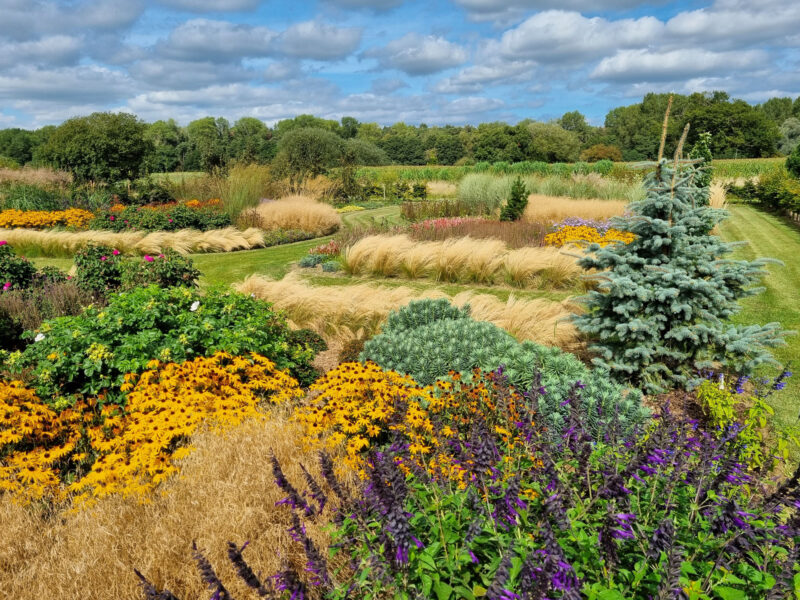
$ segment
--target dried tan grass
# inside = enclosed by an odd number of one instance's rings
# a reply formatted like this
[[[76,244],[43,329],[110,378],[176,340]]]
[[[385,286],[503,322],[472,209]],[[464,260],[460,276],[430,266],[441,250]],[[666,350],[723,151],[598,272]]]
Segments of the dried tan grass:
[[[182,230],[171,232],[149,232],[139,231],[118,233],[109,231],[93,230],[75,232],[61,231],[43,231],[28,229],[12,229],[2,231],[2,238],[23,254],[46,256],[70,256],[90,244],[100,244],[110,246],[125,253],[142,254],[158,253],[170,248],[182,254],[205,252],[227,252],[237,250],[246,250],[263,246],[263,232],[255,227],[242,231],[232,227],[202,232],[194,230]]]
[[[202,598],[208,595],[192,559],[192,540],[203,550],[235,598],[250,598],[250,593],[235,573],[225,554],[227,541],[238,543],[250,542],[243,556],[264,579],[280,568],[281,552],[286,552],[302,574],[305,560],[298,544],[292,542],[286,530],[291,524],[287,507],[274,505],[285,495],[276,487],[268,460],[274,451],[287,477],[301,489],[305,487],[300,462],[317,474],[317,458],[302,446],[298,428],[280,415],[267,422],[248,422],[222,436],[206,433],[194,438],[196,451],[183,462],[182,474],[163,485],[164,494],[154,496],[151,503],[142,504],[135,498],[106,497],[92,509],[43,517],[13,503],[6,497],[0,498],[0,530],[5,538],[0,548],[0,582],[4,596],[18,600],[81,598],[96,600],[139,600],[143,597],[132,569],[137,568],[157,585],[167,587],[180,598]],[[306,529],[325,555],[328,542],[326,534],[319,526],[309,522]]]
[[[293,195],[281,200],[264,202],[254,208],[244,212],[242,217],[250,222],[259,222],[261,228],[266,230],[283,229],[291,229],[307,231],[316,235],[327,235],[339,229],[342,223],[341,217],[332,206],[316,201],[311,196],[301,195]]]
[[[628,202],[621,200],[581,199],[573,199],[561,196],[550,196],[538,194],[530,194],[528,204],[523,215],[523,220],[534,223],[538,222],[557,223],[568,217],[577,217],[587,219],[603,220],[615,216],[623,215]]]
[[[438,197],[453,197],[457,195],[458,191],[458,186],[450,182],[442,181],[429,181],[426,183],[427,193],[429,196]]]
[[[384,277],[393,277],[403,275],[410,278],[430,277],[440,281],[492,284],[502,280],[521,287],[566,286],[582,272],[574,257],[565,255],[557,249],[548,247],[528,247],[510,251],[502,241],[492,239],[454,238],[431,242],[415,242],[405,235],[376,235],[362,238],[343,251],[343,262],[346,272],[355,275],[376,275]]]
[[[353,338],[370,337],[378,333],[389,312],[406,305],[412,300],[426,298],[449,298],[457,306],[470,305],[474,319],[489,321],[505,329],[520,340],[527,340],[568,349],[576,347],[579,343],[578,331],[566,318],[578,308],[569,301],[557,302],[544,299],[520,299],[511,294],[505,302],[489,294],[480,294],[470,291],[460,293],[451,298],[439,290],[421,291],[402,286],[392,287],[364,283],[344,286],[313,286],[303,281],[299,275],[292,273],[278,281],[256,275],[235,286],[237,290],[273,303],[276,308],[283,310],[296,327],[313,329],[331,342],[343,342]]]
[[[33,168],[25,167],[21,169],[16,169],[0,168],[0,183],[18,183],[30,185],[44,186],[63,187],[72,182],[72,175],[66,172],[53,170],[48,168]]]
[[[727,207],[726,190],[725,186],[719,182],[713,181],[710,187],[709,203],[712,208],[723,209]]]

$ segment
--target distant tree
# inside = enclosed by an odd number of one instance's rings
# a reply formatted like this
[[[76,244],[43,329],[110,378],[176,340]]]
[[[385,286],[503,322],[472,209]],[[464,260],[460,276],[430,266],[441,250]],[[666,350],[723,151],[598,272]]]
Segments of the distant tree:
[[[341,123],[339,133],[344,139],[350,139],[357,136],[359,128],[359,121],[353,117],[346,116],[341,118]]]
[[[324,173],[326,169],[338,163],[341,159],[344,142],[339,136],[325,129],[310,127],[306,127],[291,130],[281,137],[278,143],[278,153],[276,160],[279,166],[284,169],[295,187],[301,184],[304,179]]]
[[[265,163],[272,159],[277,151],[277,144],[272,138],[272,132],[261,120],[251,117],[241,117],[234,125],[231,131],[231,138],[229,146],[229,152],[232,159],[248,163]]]
[[[787,158],[786,161],[786,169],[791,175],[797,179],[800,179],[800,144],[798,144]]]
[[[369,123],[358,123],[357,138],[372,142],[377,144],[382,137],[382,128],[376,123],[373,122]]]
[[[582,144],[586,144],[590,137],[593,129],[588,123],[584,115],[578,111],[566,112],[556,123],[566,130],[574,133]]]
[[[17,128],[0,130],[0,156],[4,156],[14,161],[20,165],[24,165],[32,160],[34,150],[37,145],[35,135],[30,131]]]
[[[211,172],[226,165],[229,151],[230,126],[227,120],[223,118],[206,117],[191,122],[187,127],[188,140],[191,147],[197,152],[200,168],[207,172]]]
[[[787,119],[792,116],[792,99],[788,97],[779,98],[771,98],[756,108],[774,123],[779,126]]]
[[[794,117],[790,117],[784,121],[780,128],[781,139],[778,144],[778,149],[781,154],[788,155],[800,144],[800,119]]]
[[[695,132],[714,131],[711,148],[713,155],[719,158],[754,157],[768,157],[776,154],[780,133],[777,125],[762,113],[742,100],[730,102],[708,103],[707,105],[696,107],[687,112],[685,119],[691,123]]]
[[[609,160],[619,162],[623,160],[622,151],[616,146],[604,144],[596,144],[584,150],[580,154],[580,160],[587,162],[596,162],[600,160]]]
[[[792,107],[792,115],[796,118],[800,119],[800,96],[798,96],[794,101]]]
[[[337,121],[325,119],[307,114],[301,114],[291,119],[287,119],[280,121],[275,125],[274,132],[276,138],[279,139],[292,130],[303,128],[312,128],[321,129],[338,134],[340,129],[340,125]]]
[[[39,156],[45,161],[58,168],[70,171],[77,181],[116,181],[124,179],[134,179],[141,173],[145,157],[152,151],[152,143],[145,138],[146,125],[133,115],[126,113],[97,112],[88,116],[70,119],[55,129],[41,149]]]
[[[343,154],[347,154],[353,165],[379,166],[389,164],[390,160],[386,152],[376,145],[365,140],[354,138],[344,140],[343,149]]]
[[[572,162],[578,159],[580,150],[580,141],[576,133],[569,131],[554,123],[545,123],[535,122],[528,125],[531,138],[531,154],[533,159],[546,162]]]
[[[436,160],[437,164],[448,165],[452,165],[464,155],[464,148],[460,138],[458,136],[458,130],[452,128],[438,131],[433,137],[433,148],[435,151]]]
[[[377,145],[384,150],[393,163],[405,165],[421,165],[425,164],[425,150],[423,142],[416,129],[403,123],[398,123],[385,129],[383,136]]]
[[[144,138],[151,143],[152,149],[145,158],[145,170],[150,173],[163,172],[172,172],[177,170],[181,167],[182,159],[179,149],[180,144],[185,140],[185,135],[174,120],[172,119],[166,121],[160,120],[148,125],[145,130]]]
[[[498,162],[496,161],[519,162],[529,158],[528,153],[531,143],[531,136],[527,128],[527,122],[512,126],[501,122],[481,123],[471,134],[471,145],[473,158],[478,161]]]

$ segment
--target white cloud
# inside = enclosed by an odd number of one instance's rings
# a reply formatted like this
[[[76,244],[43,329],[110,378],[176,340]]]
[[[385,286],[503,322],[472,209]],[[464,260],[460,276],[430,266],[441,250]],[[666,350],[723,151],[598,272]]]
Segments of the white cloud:
[[[409,87],[407,83],[400,79],[378,78],[372,81],[371,88],[372,92],[379,95],[391,94],[401,89]]]
[[[35,0],[0,0],[0,35],[4,35],[16,40],[24,40],[34,38],[40,35],[78,33],[84,33],[88,31],[112,31],[126,28],[133,24],[141,15],[144,9],[143,0],[85,0],[68,4],[58,2]]]
[[[274,61],[269,64],[263,72],[263,78],[267,81],[278,81],[297,78],[305,74],[300,62],[296,60],[285,60],[283,61]]]
[[[362,32],[361,27],[338,27],[319,21],[307,21],[294,24],[282,33],[278,42],[278,46],[285,54],[299,58],[304,58],[324,61],[341,59],[354,52],[361,42]]]
[[[52,69],[24,66],[12,69],[4,74],[0,74],[0,99],[13,100],[23,102],[42,102],[68,104],[107,102],[115,102],[127,96],[132,88],[133,82],[127,75],[118,71],[94,65],[81,65],[81,66]]]
[[[508,23],[528,11],[540,11],[554,9],[598,12],[608,10],[630,9],[639,5],[639,0],[519,0],[454,0],[455,3],[465,9],[473,20],[480,21],[495,21]]]
[[[157,51],[160,56],[180,60],[222,62],[249,57],[263,57],[274,53],[273,42],[277,37],[277,33],[266,27],[232,23],[227,21],[200,19],[192,19],[182,24],[173,30],[165,41],[157,46]]]
[[[381,67],[398,69],[410,75],[427,75],[463,64],[468,58],[467,51],[462,47],[439,36],[425,36],[415,33],[409,33],[402,37],[392,41],[382,48],[370,50],[364,53],[364,57],[377,58]]]
[[[624,19],[612,21],[599,17],[588,18],[575,11],[550,10],[542,12],[530,17],[516,27],[505,32],[498,41],[488,44],[484,54],[491,56],[497,54],[516,60],[528,59],[543,63],[567,63],[585,62],[621,48],[647,47],[663,33],[664,24],[654,17],[644,17],[637,19]]]
[[[379,11],[387,10],[393,8],[402,4],[404,0],[326,0],[331,4],[344,8],[359,9],[371,9]]]
[[[469,66],[452,76],[438,82],[434,86],[434,91],[447,94],[473,93],[481,90],[489,84],[506,84],[529,79],[534,72],[535,64],[531,61],[510,61],[495,61],[489,64],[482,64]]]
[[[259,6],[262,0],[159,0],[164,5],[183,10],[194,12],[231,12],[248,11],[253,10]]]
[[[149,58],[137,62],[130,67],[129,72],[137,81],[149,87],[161,89],[168,88],[186,90],[195,90],[211,85],[245,81],[253,78],[254,73],[243,68],[237,64],[227,64],[222,68],[219,63],[208,61],[182,61],[159,58]]]
[[[750,69],[763,65],[767,58],[765,52],[760,50],[717,52],[700,49],[691,49],[656,52],[641,49],[637,50],[621,50],[611,57],[604,58],[590,74],[593,79],[618,82],[636,82],[683,81],[689,79],[737,69]]]
[[[0,42],[0,67],[4,67],[22,64],[47,64],[51,66],[70,64],[76,62],[80,55],[83,48],[83,42],[80,38],[66,35],[54,35],[41,38],[37,40],[20,42]]]

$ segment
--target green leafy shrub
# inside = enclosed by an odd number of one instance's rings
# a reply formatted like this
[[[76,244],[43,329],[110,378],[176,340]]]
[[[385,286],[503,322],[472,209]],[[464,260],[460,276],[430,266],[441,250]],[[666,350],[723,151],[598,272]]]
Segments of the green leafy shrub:
[[[188,287],[163,288],[151,286],[110,296],[107,307],[101,308],[91,306],[78,316],[56,318],[45,322],[36,330],[24,335],[34,341],[6,367],[19,374],[28,373],[39,396],[54,404],[69,403],[70,394],[106,394],[105,402],[121,401],[125,396],[119,392],[126,373],[141,373],[152,360],[178,363],[222,351],[236,356],[256,352],[274,361],[279,369],[287,369],[304,384],[310,379],[299,375],[311,373],[310,364],[315,352],[305,343],[293,342],[283,317],[271,309],[271,305],[242,294],[213,289],[203,295]]]
[[[787,158],[785,163],[786,169],[795,179],[800,179],[800,144],[798,144]]]
[[[191,229],[205,231],[231,226],[232,222],[229,215],[212,207],[192,208],[182,204],[166,207],[143,207],[133,206],[127,207],[120,211],[103,210],[97,213],[94,220],[89,225],[91,229],[109,230],[118,232],[132,230],[157,231],[173,231],[185,229]]]
[[[339,363],[358,362],[359,356],[363,350],[366,339],[358,337],[347,340],[344,342],[339,352],[338,357]]]
[[[181,286],[194,286],[201,273],[194,266],[191,258],[182,255],[172,249],[168,249],[163,253],[155,257],[147,255],[141,258],[127,257],[121,262],[121,288],[126,289],[154,284],[162,287]]]
[[[0,240],[0,293],[4,292],[10,289],[24,289],[30,287],[34,279],[36,272],[36,268],[29,260],[24,257],[17,256],[9,244],[4,241]]]
[[[122,281],[122,255],[118,250],[102,245],[89,245],[78,251],[75,256],[74,262],[76,269],[76,282],[78,286],[96,295],[104,296],[120,288]]]
[[[573,392],[574,383],[580,380],[582,387],[581,396],[587,412],[585,418],[593,431],[600,431],[616,418],[626,428],[642,422],[649,412],[641,404],[641,394],[612,382],[605,371],[588,369],[577,357],[554,348],[548,348],[529,342],[520,343],[505,331],[490,323],[473,321],[469,315],[469,308],[457,309],[444,300],[420,300],[390,314],[380,334],[365,343],[360,359],[373,361],[382,367],[409,374],[420,384],[429,385],[455,371],[467,378],[474,367],[489,371],[502,367],[505,375],[517,389],[525,391],[542,387],[548,392],[537,396],[538,412],[545,417],[555,436],[561,432],[567,421],[568,415],[562,404]]]
[[[322,263],[322,268],[323,272],[338,272],[341,268],[339,261],[335,260],[328,260]]]
[[[324,263],[329,260],[329,256],[324,254],[309,254],[302,257],[298,263],[300,267],[305,268],[312,268]]]
[[[501,221],[518,221],[522,216],[528,203],[528,194],[526,186],[519,177],[513,183],[506,205],[501,209],[500,218]]]

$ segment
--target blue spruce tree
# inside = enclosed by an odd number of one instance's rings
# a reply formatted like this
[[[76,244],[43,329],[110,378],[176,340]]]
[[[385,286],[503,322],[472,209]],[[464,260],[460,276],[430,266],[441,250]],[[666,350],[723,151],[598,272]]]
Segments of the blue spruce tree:
[[[620,243],[602,248],[596,244],[589,247],[589,254],[580,261],[582,268],[596,270],[597,288],[583,298],[587,312],[575,317],[576,326],[593,340],[590,348],[596,355],[594,363],[607,369],[615,379],[635,385],[647,393],[658,393],[677,387],[690,388],[697,383],[700,369],[723,368],[741,374],[749,373],[760,364],[774,361],[768,349],[785,343],[780,324],[741,326],[731,324],[729,319],[740,310],[737,300],[762,291],[754,287],[767,272],[765,266],[770,260],[732,260],[728,256],[738,244],[724,242],[710,231],[729,215],[726,211],[707,206],[708,190],[697,185],[697,181],[707,182],[696,165],[698,161],[681,160],[681,151],[688,128],[688,124],[673,161],[662,159],[663,146],[653,170],[645,177],[646,199],[630,204],[629,215],[615,219],[614,228],[635,233],[636,239],[628,245]]]

